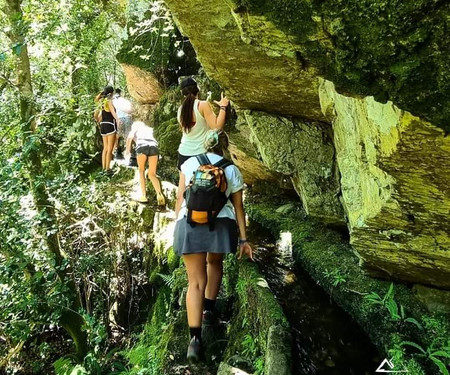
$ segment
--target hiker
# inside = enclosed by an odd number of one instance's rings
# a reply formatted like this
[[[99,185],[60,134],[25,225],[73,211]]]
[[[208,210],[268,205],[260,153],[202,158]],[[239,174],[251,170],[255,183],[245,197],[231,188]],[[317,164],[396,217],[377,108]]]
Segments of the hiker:
[[[136,153],[140,179],[141,197],[139,201],[143,203],[148,202],[146,191],[146,184],[145,169],[148,160],[148,167],[147,176],[150,180],[156,192],[158,205],[163,207],[165,204],[165,199],[162,190],[160,180],[156,175],[159,151],[158,148],[158,144],[153,135],[153,129],[141,121],[135,121],[132,125],[131,130],[128,135],[126,146],[126,154],[130,156],[131,147],[133,140],[135,143],[135,149]]]
[[[131,128],[132,120],[131,113],[132,115],[132,105],[130,101],[122,96],[122,90],[116,87],[115,92],[113,99],[113,103],[117,114],[121,123],[121,128],[116,135],[115,147],[114,148],[115,157],[117,158],[121,156],[121,152],[119,146],[120,138],[126,139]]]
[[[246,239],[246,226],[242,195],[243,179],[239,169],[223,156],[228,148],[228,138],[225,132],[217,130],[209,130],[206,135],[204,147],[207,153],[187,159],[181,166],[176,206],[177,221],[174,233],[174,251],[183,258],[186,268],[189,284],[186,299],[187,312],[191,338],[187,352],[188,361],[195,362],[203,358],[202,329],[216,325],[220,321],[215,306],[223,275],[223,259],[225,254],[235,253],[239,244],[239,260],[244,253],[252,259],[252,248]],[[219,202],[210,206],[208,202]],[[240,235],[238,241],[238,230]]]
[[[205,135],[209,129],[222,129],[225,124],[227,108],[229,104],[229,100],[221,94],[221,101],[214,101],[220,108],[220,112],[217,117],[211,108],[209,102],[198,100],[199,90],[196,81],[190,77],[181,82],[181,89],[184,96],[184,100],[178,111],[178,121],[181,126],[183,135],[178,150],[178,169],[180,170],[181,165],[189,158],[206,152],[204,145]]]
[[[103,140],[102,163],[102,167],[104,171],[110,171],[110,165],[117,132],[120,127],[120,119],[119,119],[112,101],[114,90],[112,86],[107,86],[101,93],[96,96],[95,101],[100,104],[100,113],[97,117],[97,121],[99,121],[100,131]]]

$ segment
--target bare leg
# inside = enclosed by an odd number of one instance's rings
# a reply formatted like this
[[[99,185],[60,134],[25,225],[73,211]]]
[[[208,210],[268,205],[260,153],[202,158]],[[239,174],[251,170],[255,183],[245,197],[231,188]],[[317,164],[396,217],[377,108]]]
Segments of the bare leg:
[[[116,136],[114,145],[113,150],[118,150],[119,139],[120,137],[118,133],[116,133]]]
[[[115,134],[113,134],[105,136],[106,140],[107,148],[105,169],[108,170],[110,169],[110,164],[112,159],[112,155],[114,144],[115,138]]]
[[[207,253],[207,283],[205,293],[205,298],[212,300],[216,300],[217,296],[219,292],[223,274],[223,260],[224,254]]]
[[[189,284],[186,298],[187,314],[189,327],[193,328],[197,327],[201,327],[203,310],[203,305],[207,280],[206,265],[206,253],[199,253],[197,254],[193,254],[183,255],[183,259],[186,266]]]
[[[149,157],[149,162],[148,177],[151,181],[154,188],[157,194],[161,194],[161,187],[160,182],[156,175],[158,159],[158,155],[154,155]]]
[[[141,193],[142,197],[146,198],[146,187],[145,168],[147,160],[147,155],[143,154],[137,154],[137,160],[139,172]]]
[[[107,144],[107,136],[102,136],[103,145],[102,156],[102,169],[105,170],[106,168],[106,163],[107,149],[108,151]]]

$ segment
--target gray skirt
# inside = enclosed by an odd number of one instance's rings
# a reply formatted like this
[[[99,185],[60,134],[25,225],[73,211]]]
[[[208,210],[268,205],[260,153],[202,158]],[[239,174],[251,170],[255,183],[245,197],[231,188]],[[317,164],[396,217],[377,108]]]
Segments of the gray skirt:
[[[174,233],[174,242],[173,247],[176,254],[180,256],[185,254],[200,253],[220,253],[224,254],[236,252],[238,244],[238,228],[235,220],[227,218],[217,218],[215,222],[214,230],[210,232],[208,224],[197,224],[193,227],[187,223],[186,216],[182,219],[177,221]]]

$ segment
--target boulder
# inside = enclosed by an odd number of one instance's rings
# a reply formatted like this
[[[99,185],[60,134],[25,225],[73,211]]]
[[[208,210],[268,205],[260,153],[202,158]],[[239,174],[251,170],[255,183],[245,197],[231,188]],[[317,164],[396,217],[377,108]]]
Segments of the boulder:
[[[301,198],[306,212],[311,216],[320,218],[329,223],[344,223],[344,214],[339,198],[340,193],[339,176],[334,156],[335,152],[330,131],[328,126],[319,122],[307,122],[303,120],[272,115],[263,112],[246,110],[239,112],[239,119],[236,127],[244,132],[249,131],[248,139],[254,144],[265,165],[271,170],[290,177],[297,192]]]
[[[154,74],[151,73],[136,66],[123,63],[121,65],[125,74],[129,93],[136,102],[142,105],[156,104],[163,92],[160,84]]]
[[[319,120],[323,119],[317,92],[319,83],[316,70],[299,63],[300,56],[294,44],[270,22],[259,23],[262,28],[257,38],[267,40],[266,45],[258,45],[245,33],[248,28],[245,24],[247,15],[239,13],[239,9],[233,3],[214,0],[200,2],[192,0],[181,1],[167,0],[166,3],[170,9],[178,27],[183,34],[188,36],[195,49],[198,58],[208,75],[227,90],[227,94],[237,106],[250,109],[256,109]],[[278,45],[275,51],[268,47]]]
[[[362,99],[351,98],[338,94],[330,81],[323,81],[320,91],[321,102],[323,110],[333,124],[334,142],[341,179],[342,200],[348,219],[352,244],[360,256],[363,266],[374,275],[400,279],[450,288],[450,137],[446,137],[443,130],[400,109],[391,103],[382,104],[369,97]]]

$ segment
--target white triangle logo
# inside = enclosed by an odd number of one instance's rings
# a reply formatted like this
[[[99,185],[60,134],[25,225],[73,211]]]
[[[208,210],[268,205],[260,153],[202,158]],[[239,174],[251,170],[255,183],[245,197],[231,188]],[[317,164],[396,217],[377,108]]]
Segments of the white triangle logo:
[[[394,370],[395,366],[392,360],[384,359],[383,361],[377,369],[376,372],[379,373],[393,373],[408,372],[408,370],[407,369],[401,370]],[[385,366],[391,368],[389,369],[385,368]]]

